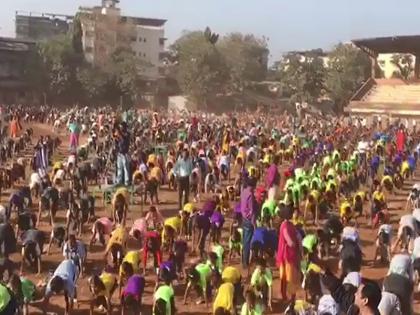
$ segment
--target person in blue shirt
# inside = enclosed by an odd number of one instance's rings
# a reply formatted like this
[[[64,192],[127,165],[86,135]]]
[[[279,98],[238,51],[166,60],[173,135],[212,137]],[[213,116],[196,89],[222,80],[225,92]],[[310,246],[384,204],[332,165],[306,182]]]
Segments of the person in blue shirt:
[[[179,209],[183,209],[184,204],[189,203],[190,179],[193,170],[193,166],[191,158],[190,158],[188,149],[184,149],[181,157],[177,161],[174,167],[174,173],[178,181],[179,203]]]
[[[73,302],[77,297],[76,284],[78,277],[78,268],[71,259],[67,259],[62,261],[55,271],[53,275],[49,281],[47,285],[43,302],[47,304],[49,300],[52,295],[64,293],[65,306],[65,315],[69,314],[70,311],[73,307]]]

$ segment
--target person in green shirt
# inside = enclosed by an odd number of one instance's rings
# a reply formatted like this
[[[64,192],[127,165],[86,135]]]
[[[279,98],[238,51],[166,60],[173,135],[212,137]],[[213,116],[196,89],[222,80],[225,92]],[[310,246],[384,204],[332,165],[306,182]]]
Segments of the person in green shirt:
[[[254,292],[255,291],[249,290],[246,293],[245,299],[245,303],[242,305],[241,310],[241,315],[263,315],[264,308],[261,304],[257,302],[257,297]]]
[[[30,303],[38,299],[42,298],[43,293],[39,292],[36,287],[34,283],[28,279],[23,277],[20,277],[16,274],[12,274],[9,280],[8,285],[9,289],[12,291],[16,300],[18,307],[21,308],[24,315],[29,315],[29,303]]]
[[[273,279],[271,270],[266,267],[266,261],[262,258],[257,260],[256,267],[251,277],[251,286],[254,290],[254,291],[257,296],[261,296],[263,301],[266,302],[268,308],[271,310],[272,292]]]
[[[164,274],[163,279],[164,283],[158,287],[153,296],[153,315],[171,315],[176,313],[174,294],[174,291],[171,285],[171,278],[168,274]]]
[[[5,285],[1,284],[0,285],[0,314],[10,315],[15,314],[15,313],[19,306],[17,300],[12,293]]]
[[[207,307],[209,299],[211,293],[209,283],[211,276],[212,272],[212,268],[208,264],[204,263],[200,263],[191,269],[188,273],[188,281],[184,296],[184,304],[185,304],[190,291],[193,286],[201,297],[202,295]],[[197,304],[201,304],[203,302],[198,300]]]

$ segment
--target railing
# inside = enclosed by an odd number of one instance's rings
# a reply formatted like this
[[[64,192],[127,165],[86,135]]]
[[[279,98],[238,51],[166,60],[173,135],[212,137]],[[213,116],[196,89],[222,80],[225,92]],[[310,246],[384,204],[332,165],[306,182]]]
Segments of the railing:
[[[371,78],[369,78],[366,82],[362,84],[362,85],[354,94],[351,98],[350,101],[358,101],[362,99],[366,94],[375,84],[375,80]]]

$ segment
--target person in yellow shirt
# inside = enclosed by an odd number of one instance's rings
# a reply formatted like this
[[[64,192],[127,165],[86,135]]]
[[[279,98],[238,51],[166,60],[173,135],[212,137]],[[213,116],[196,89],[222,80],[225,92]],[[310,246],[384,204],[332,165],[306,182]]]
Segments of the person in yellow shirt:
[[[358,216],[362,216],[364,212],[364,203],[366,200],[366,194],[364,191],[360,191],[356,193],[353,198],[353,207],[355,214],[356,212]]]
[[[357,224],[356,218],[353,215],[353,210],[352,212],[351,204],[346,200],[342,202],[340,206],[340,217],[344,226],[348,224],[353,217],[356,222],[356,226]]]
[[[114,195],[112,200],[113,214],[114,222],[116,222],[125,226],[128,208],[130,196],[130,194],[127,188],[123,187],[117,189]]]
[[[305,206],[304,215],[304,222],[306,225],[308,211],[310,211],[312,215],[313,221],[314,226],[318,223],[319,215],[318,208],[318,204],[320,196],[320,193],[316,190],[312,190],[308,195]]]
[[[214,315],[223,314],[235,314],[234,295],[234,287],[231,283],[227,282],[220,285],[217,292],[213,305],[213,313]]]
[[[171,217],[165,220],[164,223],[164,227],[162,235],[162,244],[165,244],[170,250],[172,247],[173,243],[175,239],[179,234],[181,230],[182,224],[181,215],[176,215],[178,216]]]
[[[112,310],[111,300],[114,292],[117,286],[117,280],[115,275],[104,271],[100,276],[96,275],[93,276],[88,280],[89,284],[89,288],[92,295],[90,306],[90,314],[93,314],[95,307],[103,307],[107,312],[107,314],[111,314]]]
[[[120,267],[119,274],[120,280],[126,276],[123,268],[124,263],[127,263],[131,265],[134,273],[138,273],[140,270],[140,251],[136,250],[138,251],[131,251],[127,252],[122,261],[122,263]]]
[[[110,251],[113,261],[114,266],[117,267],[121,264],[124,255],[123,254],[126,248],[127,237],[127,233],[126,229],[122,226],[119,226],[112,232],[111,236],[108,241],[104,256],[104,257],[106,261],[109,253]]]
[[[161,168],[156,165],[157,164],[149,163],[149,167],[150,171],[147,182],[146,187],[146,193],[148,193],[150,197],[150,202],[152,205],[155,198],[156,204],[159,204],[158,192],[160,183],[161,183],[162,177],[162,172]],[[147,194],[146,196],[146,201],[147,199]]]
[[[389,175],[384,175],[381,181],[382,188],[383,186],[389,193],[393,193],[393,190],[394,186],[392,177]]]

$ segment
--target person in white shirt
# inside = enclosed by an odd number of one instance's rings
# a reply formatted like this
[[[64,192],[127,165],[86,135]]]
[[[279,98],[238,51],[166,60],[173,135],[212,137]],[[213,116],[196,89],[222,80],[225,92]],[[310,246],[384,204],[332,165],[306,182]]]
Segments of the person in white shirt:
[[[416,221],[412,214],[405,214],[407,215],[403,215],[400,219],[398,233],[396,241],[394,244],[392,248],[392,252],[395,252],[398,245],[401,244],[402,249],[404,250],[408,250],[412,249],[413,245],[413,241],[416,236],[417,232],[416,231]]]
[[[388,262],[391,256],[392,233],[392,226],[389,224],[383,224],[379,227],[376,240],[376,249],[374,258],[374,262],[376,262],[378,257],[385,258]],[[386,257],[383,256],[385,255]]]

